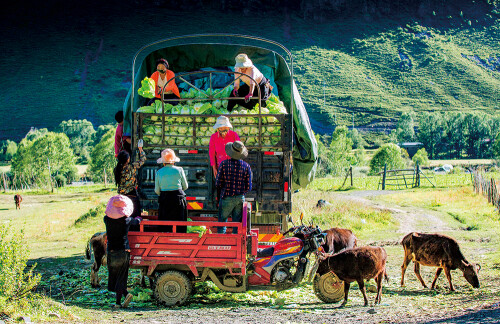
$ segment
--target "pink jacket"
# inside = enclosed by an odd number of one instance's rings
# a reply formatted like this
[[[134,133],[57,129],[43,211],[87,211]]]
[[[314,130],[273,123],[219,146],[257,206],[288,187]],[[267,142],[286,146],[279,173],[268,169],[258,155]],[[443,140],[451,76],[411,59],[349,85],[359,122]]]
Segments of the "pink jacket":
[[[231,130],[230,129],[225,138],[223,139],[217,131],[211,135],[209,146],[210,166],[214,166],[217,160],[217,168],[221,162],[225,160],[230,158],[225,151],[225,145],[230,142],[241,141],[237,133]]]

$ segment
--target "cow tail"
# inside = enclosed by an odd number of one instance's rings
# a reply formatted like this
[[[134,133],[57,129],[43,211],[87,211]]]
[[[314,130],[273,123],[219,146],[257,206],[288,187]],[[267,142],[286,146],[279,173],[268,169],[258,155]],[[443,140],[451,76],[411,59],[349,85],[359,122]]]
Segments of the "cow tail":
[[[384,277],[386,281],[387,285],[389,282],[389,277],[388,277],[386,269],[384,269]]]
[[[87,260],[91,260],[92,249],[91,248],[91,240],[89,240],[86,247],[85,254]]]

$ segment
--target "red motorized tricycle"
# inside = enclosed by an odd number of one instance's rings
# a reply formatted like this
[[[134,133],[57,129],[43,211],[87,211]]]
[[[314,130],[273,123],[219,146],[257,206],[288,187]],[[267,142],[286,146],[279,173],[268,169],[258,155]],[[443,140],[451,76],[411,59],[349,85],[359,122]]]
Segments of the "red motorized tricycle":
[[[325,236],[319,227],[302,225],[294,226],[283,235],[292,234],[289,238],[284,237],[274,246],[258,250],[258,233],[252,231],[248,220],[251,210],[251,205],[245,202],[242,223],[207,221],[193,221],[189,222],[169,221],[156,221],[154,216],[146,216],[138,232],[128,232],[131,250],[131,268],[141,269],[153,283],[154,294],[157,300],[169,306],[183,304],[190,295],[194,283],[210,280],[221,290],[231,292],[245,292],[249,290],[284,290],[297,286],[305,276],[310,256],[318,252]],[[209,230],[201,236],[197,233],[177,233],[177,226],[206,226]],[[329,294],[331,298],[339,292],[331,292],[334,282],[316,279],[316,283],[323,282],[329,286],[322,289],[315,288],[316,293]],[[217,234],[217,226],[227,226],[229,233],[232,226],[238,228],[238,234]],[[172,233],[150,232],[160,225],[173,225]]]

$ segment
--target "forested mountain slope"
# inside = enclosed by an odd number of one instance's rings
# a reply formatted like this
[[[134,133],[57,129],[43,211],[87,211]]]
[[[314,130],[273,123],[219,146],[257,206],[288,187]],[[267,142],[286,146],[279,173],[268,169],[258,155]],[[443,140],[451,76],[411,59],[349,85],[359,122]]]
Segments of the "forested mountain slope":
[[[497,112],[500,105],[500,15],[497,1],[447,1],[443,0],[399,1],[366,0],[344,1],[279,1],[270,3],[258,0],[249,0],[244,7],[237,1],[185,1],[175,4],[171,1],[77,1],[67,2],[53,1],[11,4],[0,14],[0,40],[3,51],[0,61],[0,88],[0,116],[7,121],[0,129],[0,139],[20,139],[32,127],[53,129],[63,120],[87,118],[96,126],[105,123],[112,123],[114,114],[122,105],[130,84],[132,59],[135,52],[146,43],[177,35],[199,33],[234,33],[256,35],[281,42],[293,51],[295,79],[312,120],[314,130],[319,133],[330,133],[336,125],[355,125],[370,131],[391,127],[401,111],[446,111],[451,110]]]

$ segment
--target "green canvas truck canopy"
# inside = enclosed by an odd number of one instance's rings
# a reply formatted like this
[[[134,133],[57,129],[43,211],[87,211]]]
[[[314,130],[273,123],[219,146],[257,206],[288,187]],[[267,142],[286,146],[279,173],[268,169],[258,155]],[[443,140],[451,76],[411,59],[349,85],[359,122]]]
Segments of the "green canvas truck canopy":
[[[162,40],[146,46],[139,50],[134,60],[132,75],[133,83],[126,98],[123,108],[125,117],[124,126],[124,132],[131,134],[132,112],[145,105],[148,100],[136,94],[143,79],[150,76],[156,69],[156,59],[165,58],[169,62],[171,70],[178,75],[185,72],[200,71],[208,68],[217,69],[233,69],[236,55],[240,53],[246,53],[258,69],[269,79],[274,87],[273,91],[285,105],[289,113],[293,114],[293,158],[292,187],[296,189],[307,186],[314,178],[318,156],[318,149],[305,107],[295,84],[292,78],[292,74],[285,58],[276,51],[259,46],[244,44],[244,38],[236,38],[224,37],[222,41],[220,37],[216,37],[216,41],[212,42],[208,38],[201,41],[198,37],[188,38],[188,45],[184,37],[181,44],[176,44],[177,39]],[[271,41],[268,45],[277,44]],[[133,96],[131,90],[135,91]]]

